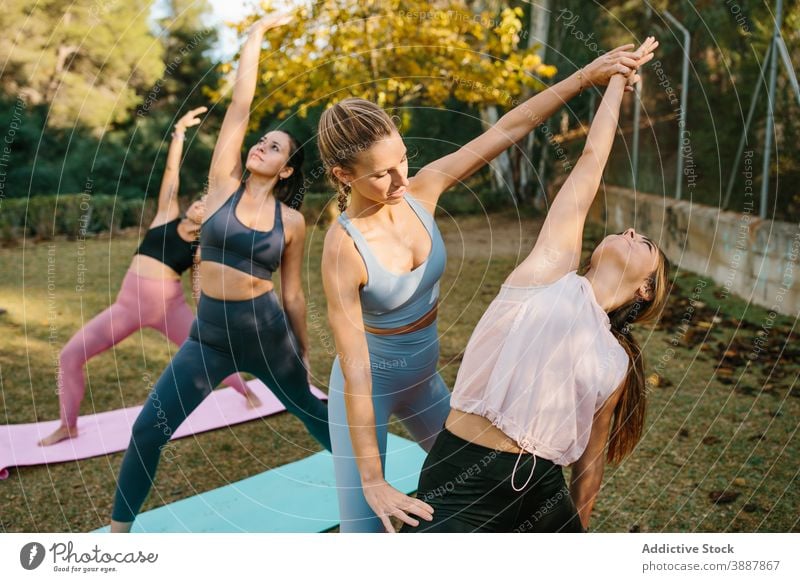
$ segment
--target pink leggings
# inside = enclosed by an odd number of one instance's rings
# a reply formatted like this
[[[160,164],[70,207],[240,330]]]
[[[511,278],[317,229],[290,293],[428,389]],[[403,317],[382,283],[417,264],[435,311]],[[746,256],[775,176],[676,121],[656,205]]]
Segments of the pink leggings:
[[[143,278],[130,271],[125,276],[115,303],[95,317],[72,337],[60,353],[59,387],[60,413],[62,424],[69,427],[76,426],[80,406],[85,390],[84,364],[93,357],[111,348],[136,331],[146,327],[157,330],[179,346],[187,339],[195,316],[185,301],[181,282],[177,280],[164,280]],[[223,383],[232,387],[244,396],[247,392],[246,383],[237,373],[225,378]]]

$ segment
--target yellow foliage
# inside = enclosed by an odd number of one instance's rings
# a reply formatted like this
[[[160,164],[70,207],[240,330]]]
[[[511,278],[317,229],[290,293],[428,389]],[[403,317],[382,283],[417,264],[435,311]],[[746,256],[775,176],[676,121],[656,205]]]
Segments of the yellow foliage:
[[[551,78],[555,76],[557,72],[557,67],[550,65],[542,65],[537,68],[537,73],[539,76]]]
[[[527,88],[541,89],[541,83],[531,76],[549,77],[556,73],[554,67],[544,64],[533,52],[520,46],[524,12],[520,7],[473,13],[464,0],[389,0],[378,2],[367,0],[321,0],[304,5],[292,23],[268,32],[268,41],[272,50],[268,58],[262,59],[263,72],[255,101],[256,114],[285,114],[298,106],[301,117],[307,114],[305,103],[326,105],[350,96],[362,96],[386,108],[419,103],[435,107],[454,97],[467,103],[507,105]],[[251,15],[236,25],[237,30],[246,28],[258,15]],[[269,10],[270,2],[262,2],[263,11]]]
[[[522,63],[522,67],[526,70],[531,71],[536,70],[540,66],[541,62],[541,58],[537,55],[533,54],[529,54],[524,57]]]

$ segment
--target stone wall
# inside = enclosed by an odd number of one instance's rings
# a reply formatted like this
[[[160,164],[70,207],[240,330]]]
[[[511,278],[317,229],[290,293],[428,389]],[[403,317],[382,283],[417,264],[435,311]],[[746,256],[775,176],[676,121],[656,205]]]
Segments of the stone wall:
[[[717,208],[643,193],[634,194],[630,189],[606,186],[604,195],[601,189],[590,212],[589,220],[604,225],[607,232],[618,232],[631,226],[656,241],[674,265],[710,278],[723,287],[726,293],[731,293],[776,312],[797,317],[800,308],[800,225],[759,219],[755,207],[751,212],[741,213],[721,211]]]

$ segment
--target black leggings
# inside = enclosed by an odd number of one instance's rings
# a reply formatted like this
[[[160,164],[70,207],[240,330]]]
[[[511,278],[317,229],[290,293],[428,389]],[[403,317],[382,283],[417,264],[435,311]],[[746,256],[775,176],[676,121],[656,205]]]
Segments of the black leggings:
[[[443,429],[438,436],[423,465],[416,497],[434,508],[433,521],[429,522],[421,519],[419,527],[403,526],[401,532],[407,533],[418,532],[565,532],[580,533],[584,531],[563,476],[562,467],[538,456],[533,475],[527,486],[518,492],[512,488],[511,477],[519,456],[515,453],[501,452],[466,441]],[[523,454],[516,472],[515,484],[519,486],[525,482],[530,474],[533,455]]]
[[[253,374],[268,386],[289,411],[303,422],[311,434],[327,449],[331,449],[328,422],[327,406],[311,393],[297,341],[273,291],[252,299],[243,301],[227,301],[201,296],[197,315],[188,338],[160,377],[133,426],[131,440],[121,466],[111,519],[123,522],[133,521],[150,490],[163,448],[180,425],[221,380],[237,370]]]

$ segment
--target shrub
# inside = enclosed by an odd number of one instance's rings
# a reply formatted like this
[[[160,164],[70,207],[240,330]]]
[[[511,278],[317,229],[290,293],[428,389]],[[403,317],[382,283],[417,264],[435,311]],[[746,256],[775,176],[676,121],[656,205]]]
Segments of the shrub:
[[[30,198],[9,198],[4,200],[0,214],[0,240],[4,246],[9,246],[21,239],[31,237],[40,240],[47,240],[59,235],[73,240],[82,234],[88,235],[115,229],[138,226],[142,223],[148,224],[154,213],[153,204],[149,204],[140,199],[129,199],[107,195],[61,194],[48,196],[37,196]]]

